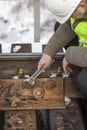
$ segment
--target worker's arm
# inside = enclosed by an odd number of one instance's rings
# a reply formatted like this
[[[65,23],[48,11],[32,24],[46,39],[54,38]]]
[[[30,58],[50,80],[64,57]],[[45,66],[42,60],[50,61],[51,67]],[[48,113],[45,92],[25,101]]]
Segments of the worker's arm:
[[[67,22],[59,26],[59,28],[57,30],[50,39],[47,44],[44,50],[44,53],[50,55],[52,57],[54,57],[57,52],[68,43],[76,37],[75,33],[73,32],[70,26],[70,22],[68,20]]]
[[[87,67],[87,48],[79,47],[74,47],[72,46],[67,49],[66,56],[65,56],[68,63],[76,65],[82,67]]]
[[[59,26],[59,27],[52,37],[51,38],[47,44],[44,50],[44,53],[41,58],[38,64],[38,68],[42,68],[43,72],[48,68],[50,67],[50,66],[54,61],[54,59],[53,58],[58,51],[73,39],[75,38],[73,37],[77,36],[75,34],[71,29],[69,21],[67,21],[67,22]]]

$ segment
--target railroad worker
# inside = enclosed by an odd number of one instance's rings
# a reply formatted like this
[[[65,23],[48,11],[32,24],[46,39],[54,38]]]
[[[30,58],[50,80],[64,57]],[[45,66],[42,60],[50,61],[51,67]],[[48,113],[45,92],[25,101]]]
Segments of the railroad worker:
[[[42,68],[43,72],[45,72],[47,68],[51,67],[50,66],[53,62],[53,58],[58,51],[77,36],[78,37],[79,45],[80,46],[72,46],[68,47],[67,51],[63,60],[63,68],[66,74],[72,72],[72,70],[69,66],[69,64],[74,64],[74,65],[82,67],[82,71],[79,74],[77,79],[78,79],[79,88],[86,99],[87,97],[87,0],[46,0],[46,4],[48,9],[52,12],[59,23],[61,24],[57,30],[50,39],[47,44],[44,50],[44,52],[38,64],[38,68]]]

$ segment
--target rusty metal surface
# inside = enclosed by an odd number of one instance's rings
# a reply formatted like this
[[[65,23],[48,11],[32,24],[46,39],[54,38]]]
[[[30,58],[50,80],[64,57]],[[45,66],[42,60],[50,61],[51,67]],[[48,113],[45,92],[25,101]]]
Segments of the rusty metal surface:
[[[64,78],[66,79],[60,78],[40,78],[36,80],[35,85],[25,84],[23,84],[23,79],[19,79],[15,80],[11,79],[0,80],[0,110],[15,109],[13,110],[18,109],[19,111],[19,109],[23,110],[23,109],[27,110],[25,109],[54,109],[65,108],[64,99],[64,95],[69,97],[72,98],[81,98],[79,91],[77,91],[75,80],[74,78]],[[73,81],[73,86],[72,84]],[[65,92],[64,90],[65,88]]]
[[[50,110],[49,113],[49,122],[50,130],[85,130],[84,125],[84,123],[82,115],[81,111],[82,113],[80,106],[79,108],[78,101],[76,100],[72,100],[72,101],[67,107],[65,110]]]
[[[17,111],[13,110],[15,111],[5,111],[5,112],[4,116],[5,114],[4,121],[4,125],[1,126],[5,128],[0,129],[3,130],[1,129],[5,130],[3,129],[8,130],[18,130],[16,129],[23,130],[30,130],[28,129],[32,130],[36,130],[37,129],[36,122],[36,112],[34,111],[26,110],[28,111],[23,111],[19,110],[21,111]],[[32,50],[31,44],[12,44],[11,48],[11,52],[14,53],[18,53],[22,52],[22,54],[25,53],[30,53]],[[18,71],[16,71],[16,74],[18,74],[18,78],[23,78],[24,76],[24,72],[23,68],[18,68]],[[8,75],[10,74],[12,73],[9,73],[6,77],[7,78],[9,79],[9,76]],[[10,78],[11,78],[15,75],[11,75],[11,76]],[[8,57],[6,53],[4,56],[6,55],[6,57]],[[6,75],[2,76],[5,78],[5,76]],[[11,59],[11,58],[12,57],[8,58]],[[15,56],[14,54],[13,56]],[[3,57],[2,59],[4,59]],[[9,60],[8,61],[9,63]]]
[[[0,80],[0,90],[1,88],[0,95],[0,110],[12,110],[10,109],[16,110],[14,109],[18,110],[21,109],[19,110],[40,109],[52,109],[61,108],[65,108],[63,93],[63,80],[60,78],[54,78],[50,79],[44,78],[39,78],[41,79],[37,79],[35,84],[34,86],[28,85],[30,84],[24,85],[23,83],[23,79],[13,80]]]
[[[34,60],[38,60],[40,57],[41,59],[42,53],[1,53],[0,56],[0,60],[7,60],[5,61],[10,60],[20,60],[18,59],[22,60],[26,60],[29,59]],[[64,53],[57,53],[59,54],[55,55],[55,59],[60,60],[62,60],[63,56],[64,58]]]
[[[9,79],[10,78],[11,80],[12,76],[14,76],[18,74],[18,70],[21,68],[25,69],[24,70],[24,73],[27,75],[32,75],[37,69],[38,62],[41,56],[41,54],[29,54],[31,53],[25,54],[20,54],[14,53],[16,54],[6,54],[0,55],[0,59],[1,63],[0,66],[0,70],[1,76],[0,74],[0,79],[5,79],[3,78],[7,79],[5,78]],[[49,76],[51,72],[56,72],[58,67],[59,65],[60,67],[61,62],[61,58],[64,56],[60,55],[62,56],[58,56],[56,60],[55,59],[55,63],[51,66],[52,67],[45,72],[47,73],[42,74],[41,77],[47,77]]]
[[[64,97],[65,95],[73,98],[81,97],[77,89],[76,79],[74,78],[65,78],[58,76],[60,77],[54,78],[50,78],[51,71],[53,73],[57,73],[58,75],[60,69],[58,71],[58,67],[59,65],[59,69],[61,65],[61,61],[63,57],[63,55],[60,55],[56,56],[55,63],[51,66],[52,67],[45,72],[47,73],[42,73],[38,79],[37,78],[35,86],[31,87],[32,86],[24,86],[23,81],[26,77],[27,76],[31,76],[37,69],[38,62],[41,56],[40,54],[21,54],[17,53],[17,54],[4,55],[0,55],[0,62],[1,60],[0,69],[0,74],[1,72],[0,79],[0,89],[1,87],[0,96],[0,110],[14,109],[48,109],[65,108],[64,99]],[[15,80],[13,80],[13,79],[15,76],[19,78]],[[14,99],[14,103],[13,101]]]
[[[70,126],[67,126],[66,129],[62,127],[58,127],[61,125],[59,123],[56,125],[56,119],[58,119],[57,121],[61,122],[62,126],[66,124],[66,120],[64,124],[64,120],[70,115],[67,116],[66,111],[69,114],[69,112],[74,113],[75,110],[77,110],[77,106],[73,111],[71,106],[67,109],[65,109],[64,95],[65,96],[67,96],[71,98],[82,98],[82,97],[77,88],[76,77],[76,75],[72,76],[68,78],[64,78],[59,74],[57,78],[50,78],[50,74],[53,73],[60,73],[61,70],[57,68],[62,66],[62,58],[65,56],[62,53],[58,55],[56,55],[55,62],[51,67],[51,68],[46,71],[46,73],[40,75],[36,80],[35,86],[31,86],[27,84],[25,86],[23,83],[23,79],[25,79],[27,74],[27,76],[31,76],[37,69],[38,62],[42,54],[40,53],[14,53],[13,55],[13,52],[9,54],[0,54],[0,105],[0,110],[4,110],[5,112],[5,130],[49,130],[57,130],[55,129],[59,130],[72,130]],[[18,125],[18,124],[17,120],[22,116],[25,121],[23,124]],[[44,114],[43,109],[47,115],[43,116],[40,117],[38,113],[36,117],[36,110],[39,110],[40,116],[42,112]],[[31,116],[32,112],[31,109],[33,109],[33,118],[29,118],[29,113]],[[47,114],[45,109],[53,109],[51,111],[49,110],[49,115],[47,111]],[[29,127],[32,126],[31,122],[35,123],[34,124],[34,127]],[[29,119],[30,123],[28,123],[26,119]],[[16,75],[17,79],[13,79]],[[64,113],[65,114],[65,118],[63,118]],[[36,119],[38,122],[38,124],[36,124]],[[54,114],[57,111],[58,113]],[[51,125],[49,127],[48,123],[49,124]],[[51,115],[52,112],[52,116],[48,116]],[[58,126],[57,127],[53,127],[56,126]],[[60,113],[62,112],[63,114]],[[11,126],[10,128],[8,127]],[[85,129],[80,129],[83,130]]]
[[[36,117],[36,113],[37,112],[33,111],[29,110],[31,111],[6,111],[5,116],[4,126],[4,130],[37,130]]]

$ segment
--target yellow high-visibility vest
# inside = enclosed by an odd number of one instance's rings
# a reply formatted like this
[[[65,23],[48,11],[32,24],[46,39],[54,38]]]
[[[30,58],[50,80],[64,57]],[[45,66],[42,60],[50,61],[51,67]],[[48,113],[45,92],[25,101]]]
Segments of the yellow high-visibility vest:
[[[79,46],[86,47],[87,49],[87,21],[82,21],[78,23],[75,27],[74,29],[74,25],[76,21],[74,18],[70,18],[71,27],[72,29],[78,37],[79,42]]]

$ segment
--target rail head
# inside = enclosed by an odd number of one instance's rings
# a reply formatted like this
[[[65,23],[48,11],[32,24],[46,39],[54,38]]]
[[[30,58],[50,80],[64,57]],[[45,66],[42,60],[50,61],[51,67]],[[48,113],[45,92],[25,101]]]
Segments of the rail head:
[[[20,60],[18,59],[23,60],[39,60],[41,58],[42,54],[43,53],[1,53],[0,56],[0,60]],[[58,53],[55,55],[55,59],[62,59],[63,58],[65,54],[63,53]]]

